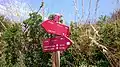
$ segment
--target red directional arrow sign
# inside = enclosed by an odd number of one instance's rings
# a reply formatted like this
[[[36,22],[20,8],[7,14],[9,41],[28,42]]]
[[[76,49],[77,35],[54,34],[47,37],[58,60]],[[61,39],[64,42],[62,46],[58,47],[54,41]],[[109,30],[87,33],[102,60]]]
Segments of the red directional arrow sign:
[[[50,52],[63,51],[67,49],[72,43],[72,41],[67,37],[61,36],[57,36],[54,38],[49,38],[43,41],[43,52]]]
[[[47,20],[45,21],[40,25],[49,33],[58,35],[65,36],[69,37],[70,33],[69,35],[69,27],[65,25],[54,22],[56,21],[51,20]]]

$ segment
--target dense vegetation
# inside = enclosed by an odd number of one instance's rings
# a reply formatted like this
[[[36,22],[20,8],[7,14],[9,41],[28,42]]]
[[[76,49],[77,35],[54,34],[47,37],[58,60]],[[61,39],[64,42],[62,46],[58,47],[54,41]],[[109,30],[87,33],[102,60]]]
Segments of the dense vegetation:
[[[71,22],[70,28],[71,32],[71,36],[70,37],[74,42],[74,44],[66,51],[62,53],[61,54],[61,67],[104,67],[119,67],[120,65],[120,18],[113,19],[112,17],[108,18],[107,16],[101,16],[99,20],[99,21],[94,24],[81,24],[77,25],[73,22]],[[43,53],[42,50],[42,42],[44,38],[48,38],[52,36],[51,35],[45,32],[43,28],[40,25],[40,24],[43,20],[41,15],[35,12],[29,14],[30,18],[27,19],[21,23],[15,23],[9,22],[9,20],[4,18],[4,16],[0,16],[0,67],[51,67],[52,64],[51,59],[51,54],[53,53]],[[114,20],[110,21],[108,21],[112,19]]]

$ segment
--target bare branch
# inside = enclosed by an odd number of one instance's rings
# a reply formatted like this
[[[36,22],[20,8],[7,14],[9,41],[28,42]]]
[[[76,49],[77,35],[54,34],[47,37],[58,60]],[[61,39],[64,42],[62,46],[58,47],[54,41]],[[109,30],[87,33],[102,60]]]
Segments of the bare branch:
[[[97,13],[98,5],[100,0],[96,0],[96,4],[95,13],[95,19],[97,15]]]
[[[100,34],[99,36],[98,32],[92,24],[90,22],[90,25],[94,31],[97,36],[100,37]]]
[[[90,14],[91,4],[91,0],[89,2],[89,8],[88,10],[89,14],[88,12],[87,22],[89,18],[91,13]]]
[[[82,0],[82,15],[81,19],[84,18],[84,0]]]
[[[0,21],[1,25],[5,28],[3,29],[6,29],[6,26]]]
[[[93,40],[91,41],[97,45],[95,46],[99,46],[98,47],[103,49],[103,50],[105,53],[108,49],[104,46],[98,43],[94,38],[90,37],[89,38]]]
[[[41,6],[39,8],[37,12],[38,13],[44,5],[44,2],[41,2]]]
[[[78,15],[78,9],[77,4],[78,6],[78,1],[77,0],[73,0],[75,12],[75,23],[77,21]]]

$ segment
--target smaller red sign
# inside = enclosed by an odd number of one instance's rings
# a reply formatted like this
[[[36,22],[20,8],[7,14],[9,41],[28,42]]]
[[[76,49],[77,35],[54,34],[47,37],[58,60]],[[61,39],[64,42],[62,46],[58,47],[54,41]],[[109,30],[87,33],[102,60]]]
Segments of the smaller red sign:
[[[65,25],[57,23],[53,20],[48,20],[44,21],[41,25],[48,33],[53,34],[64,36],[65,36],[69,37],[70,33],[69,32],[69,27]]]
[[[61,36],[57,36],[54,38],[49,38],[43,41],[43,52],[52,52],[61,51],[65,51],[71,44],[72,46],[72,41],[67,37]]]
[[[60,21],[60,17],[62,16],[56,15],[55,15],[53,20],[57,23]]]

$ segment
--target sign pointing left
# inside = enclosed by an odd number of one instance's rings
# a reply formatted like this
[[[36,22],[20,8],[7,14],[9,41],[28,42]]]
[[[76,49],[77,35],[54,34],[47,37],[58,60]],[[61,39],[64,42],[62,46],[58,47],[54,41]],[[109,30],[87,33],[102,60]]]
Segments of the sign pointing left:
[[[69,37],[70,33],[69,32],[69,27],[65,25],[54,22],[56,21],[51,20],[47,20],[45,21],[41,24],[42,26],[48,33],[53,34],[64,36],[65,36]]]

